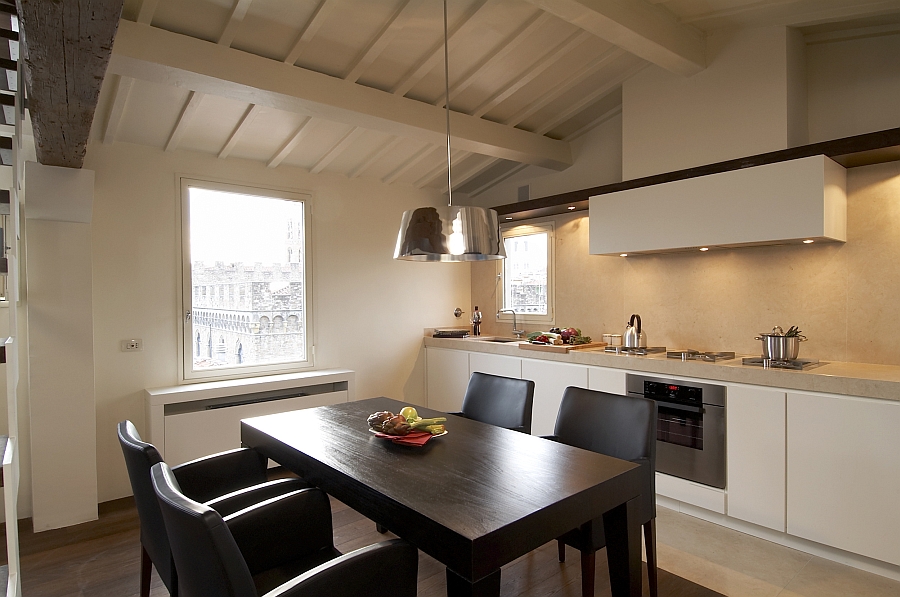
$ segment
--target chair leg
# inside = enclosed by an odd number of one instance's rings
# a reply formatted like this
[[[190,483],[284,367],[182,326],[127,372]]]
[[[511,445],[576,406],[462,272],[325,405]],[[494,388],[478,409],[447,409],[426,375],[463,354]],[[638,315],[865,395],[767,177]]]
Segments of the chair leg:
[[[657,572],[657,554],[656,543],[655,518],[653,518],[643,525],[648,574],[649,588],[650,597],[658,597]]]
[[[380,524],[376,523],[376,531],[381,534],[383,534],[387,533],[388,529]]]
[[[582,596],[583,597],[593,597],[595,585],[595,556],[596,552],[581,552]]]
[[[561,563],[565,562],[566,557],[565,550],[565,544],[562,540],[557,540],[558,546],[558,561]]]
[[[141,549],[140,580],[140,597],[149,597],[150,592],[151,570],[152,564],[149,555],[142,544]]]

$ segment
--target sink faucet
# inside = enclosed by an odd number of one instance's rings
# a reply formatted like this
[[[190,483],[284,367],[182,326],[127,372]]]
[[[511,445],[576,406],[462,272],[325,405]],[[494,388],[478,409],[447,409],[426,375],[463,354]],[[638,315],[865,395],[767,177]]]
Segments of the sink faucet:
[[[498,311],[498,317],[502,313],[511,313],[513,318],[513,327],[512,331],[516,338],[521,338],[525,331],[517,329],[516,312],[511,309],[502,309]]]

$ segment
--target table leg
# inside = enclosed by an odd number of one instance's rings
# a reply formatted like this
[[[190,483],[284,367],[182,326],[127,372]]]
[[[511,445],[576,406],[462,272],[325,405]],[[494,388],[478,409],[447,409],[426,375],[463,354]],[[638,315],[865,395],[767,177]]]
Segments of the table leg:
[[[450,568],[446,568],[447,586],[447,591],[448,597],[499,597],[500,593],[500,584],[501,572],[499,569],[474,583],[453,572]]]
[[[641,569],[641,546],[640,525],[637,520],[638,498],[634,498],[606,513],[603,516],[612,597],[641,597],[642,592]]]

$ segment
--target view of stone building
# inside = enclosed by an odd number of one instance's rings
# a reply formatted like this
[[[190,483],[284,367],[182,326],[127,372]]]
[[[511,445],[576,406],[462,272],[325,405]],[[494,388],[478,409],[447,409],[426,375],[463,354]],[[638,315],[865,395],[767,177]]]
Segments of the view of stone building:
[[[217,262],[212,265],[196,261],[192,266],[192,346],[194,369],[231,365],[250,365],[305,360],[304,265],[302,255],[302,227],[289,220],[285,246],[287,261],[279,264],[253,264]]]

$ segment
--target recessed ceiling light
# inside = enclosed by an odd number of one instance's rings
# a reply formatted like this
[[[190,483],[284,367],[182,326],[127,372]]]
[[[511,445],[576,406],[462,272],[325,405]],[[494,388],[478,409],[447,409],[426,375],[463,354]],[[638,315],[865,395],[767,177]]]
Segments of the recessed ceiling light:
[[[510,217],[507,217],[504,219],[508,220],[512,220],[514,218]]]
[[[576,209],[576,206],[568,206],[567,210],[572,211]]]
[[[710,249],[707,247],[701,247],[699,250],[702,252],[708,251]]]
[[[814,243],[814,240],[810,239],[808,239],[803,241],[804,244],[810,244]]]
[[[627,253],[624,253],[620,254],[620,257],[627,257],[628,255]]]

